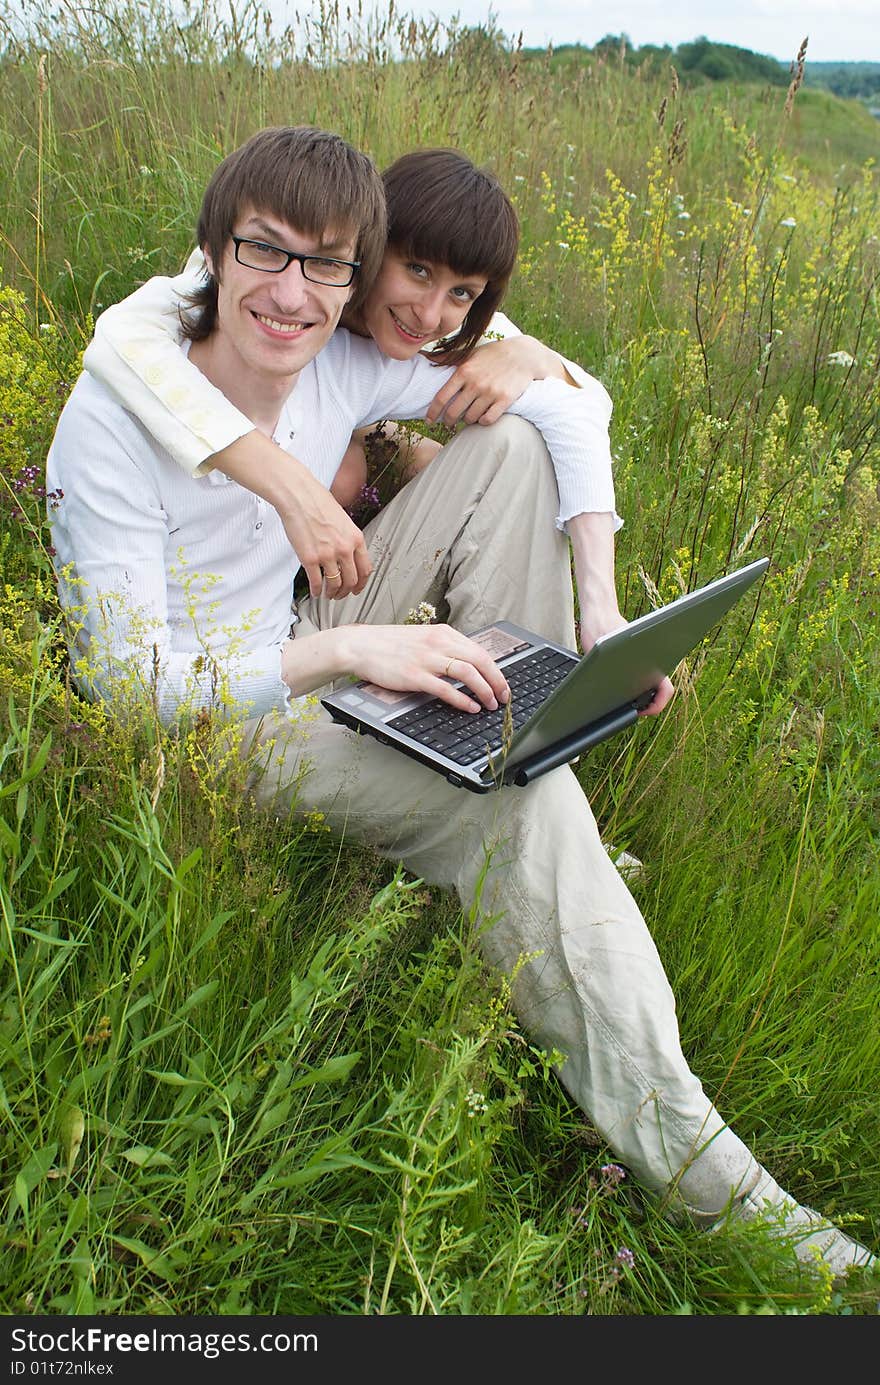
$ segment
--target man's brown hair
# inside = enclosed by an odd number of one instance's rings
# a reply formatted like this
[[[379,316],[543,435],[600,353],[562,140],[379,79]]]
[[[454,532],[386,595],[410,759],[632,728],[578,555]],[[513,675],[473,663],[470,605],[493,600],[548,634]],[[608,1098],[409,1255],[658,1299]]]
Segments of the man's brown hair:
[[[519,242],[519,223],[514,207],[495,176],[454,149],[440,148],[411,152],[394,161],[382,174],[388,215],[388,243],[397,253],[442,264],[465,277],[474,275],[487,278],[487,286],[471,306],[458,333],[447,344],[439,343],[428,355],[439,363],[456,365],[467,357],[481,338],[507,288],[516,260]]]
[[[382,181],[372,160],[334,133],[309,126],[267,128],[257,133],[220,163],[206,187],[198,222],[198,244],[209,254],[217,275],[237,219],[245,209],[272,214],[309,236],[351,235],[360,267],[355,276],[351,304],[356,307],[368,291],[378,271],[386,245],[387,221]],[[196,311],[185,315],[184,332],[191,340],[202,340],[216,328],[218,280],[210,274],[205,285],[188,299],[188,306]]]

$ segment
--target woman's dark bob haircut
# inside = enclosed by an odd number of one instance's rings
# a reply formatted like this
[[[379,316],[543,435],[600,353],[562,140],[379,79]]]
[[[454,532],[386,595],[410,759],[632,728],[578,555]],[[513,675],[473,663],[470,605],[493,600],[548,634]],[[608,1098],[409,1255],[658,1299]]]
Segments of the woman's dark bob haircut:
[[[464,277],[474,275],[487,278],[487,286],[471,306],[459,332],[446,343],[439,343],[428,355],[438,363],[456,365],[466,358],[479,342],[507,288],[516,262],[519,240],[519,223],[514,207],[495,176],[454,149],[440,148],[411,152],[395,160],[382,174],[387,207],[389,247],[401,255],[445,265]]]

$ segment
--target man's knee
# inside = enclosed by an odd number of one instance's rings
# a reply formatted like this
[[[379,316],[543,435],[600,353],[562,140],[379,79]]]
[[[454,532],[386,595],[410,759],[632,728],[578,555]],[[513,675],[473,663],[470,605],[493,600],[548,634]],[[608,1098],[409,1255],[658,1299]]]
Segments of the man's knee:
[[[470,472],[478,458],[480,466],[488,466],[499,478],[510,472],[515,480],[509,491],[511,501],[540,507],[543,502],[539,497],[546,493],[547,503],[555,507],[558,501],[555,471],[543,437],[536,427],[526,420],[513,415],[505,415],[496,423],[485,426],[477,424],[467,425],[443,451],[452,459],[470,458],[464,464]]]
[[[495,423],[487,426],[471,425],[479,430],[483,435],[496,438],[505,448],[521,453],[533,453],[541,456],[549,462],[549,455],[543,436],[534,424],[516,415],[507,413]]]

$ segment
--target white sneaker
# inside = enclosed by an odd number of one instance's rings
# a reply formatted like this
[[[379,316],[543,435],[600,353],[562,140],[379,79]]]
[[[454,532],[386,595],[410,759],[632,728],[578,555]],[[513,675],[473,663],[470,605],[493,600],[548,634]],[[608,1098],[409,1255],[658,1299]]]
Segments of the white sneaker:
[[[779,1186],[767,1171],[762,1169],[759,1179],[752,1189],[732,1207],[728,1217],[732,1220],[759,1221],[773,1233],[790,1240],[795,1255],[802,1263],[815,1267],[820,1260],[830,1269],[834,1278],[844,1278],[850,1269],[877,1268],[878,1260],[870,1251],[812,1209],[799,1204]]]
[[[636,855],[624,850],[619,851],[613,844],[602,841],[606,851],[612,858],[616,867],[625,881],[636,880],[644,874],[644,864]]]

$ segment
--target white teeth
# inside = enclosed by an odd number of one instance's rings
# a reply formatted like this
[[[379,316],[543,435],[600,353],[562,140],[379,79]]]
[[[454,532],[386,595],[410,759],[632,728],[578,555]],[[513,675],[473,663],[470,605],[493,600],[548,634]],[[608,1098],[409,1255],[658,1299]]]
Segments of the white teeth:
[[[285,333],[294,333],[307,327],[309,324],[302,322],[284,323],[260,314],[255,314],[258,320],[274,330]]]
[[[416,332],[409,328],[393,311],[389,309],[392,317],[397,326],[407,335],[411,337],[415,340],[425,339],[428,334]]]

